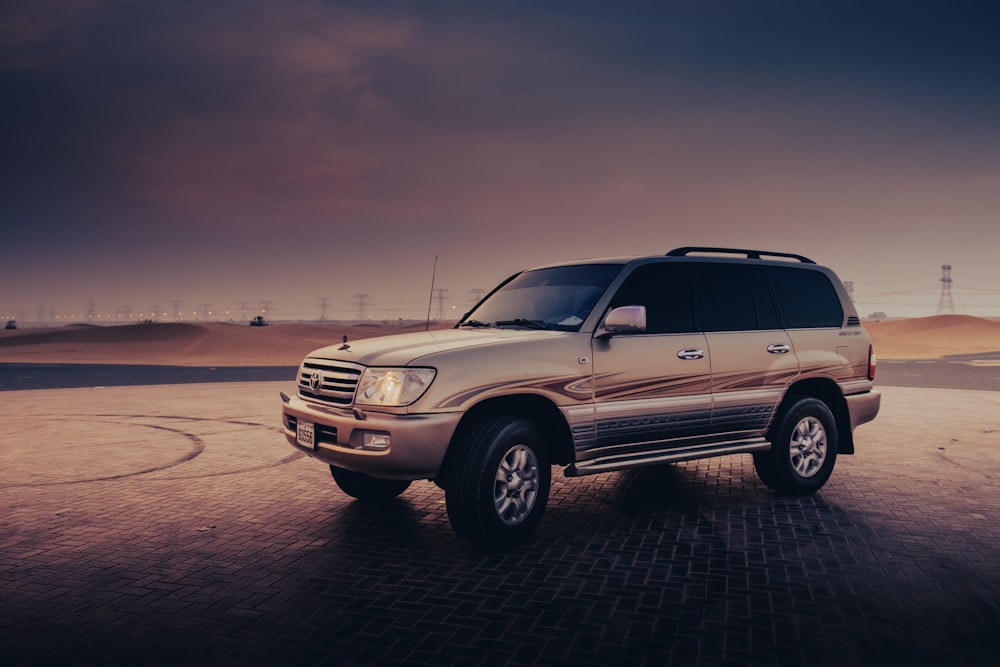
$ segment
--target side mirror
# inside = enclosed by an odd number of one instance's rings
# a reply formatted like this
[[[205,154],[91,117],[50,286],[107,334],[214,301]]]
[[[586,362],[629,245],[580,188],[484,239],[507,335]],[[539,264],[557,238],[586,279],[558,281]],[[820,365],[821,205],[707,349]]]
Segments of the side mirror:
[[[629,305],[612,309],[606,316],[604,321],[603,330],[598,336],[607,337],[622,334],[629,334],[644,333],[646,329],[646,307],[639,305]]]

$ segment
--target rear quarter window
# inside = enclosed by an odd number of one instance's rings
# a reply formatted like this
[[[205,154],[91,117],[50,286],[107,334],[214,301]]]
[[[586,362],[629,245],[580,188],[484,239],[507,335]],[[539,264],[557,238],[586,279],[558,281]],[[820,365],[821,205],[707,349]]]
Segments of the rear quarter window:
[[[775,294],[784,327],[789,329],[802,328],[818,328],[841,327],[844,315],[842,306],[835,289],[826,275],[817,271],[787,268],[771,267],[768,272]]]

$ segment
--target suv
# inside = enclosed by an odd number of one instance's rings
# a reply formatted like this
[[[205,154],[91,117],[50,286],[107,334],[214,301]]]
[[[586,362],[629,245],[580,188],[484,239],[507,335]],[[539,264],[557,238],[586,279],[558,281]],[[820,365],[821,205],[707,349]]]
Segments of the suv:
[[[401,494],[413,480],[428,478],[444,489],[448,516],[456,532],[470,541],[498,545],[527,538],[539,523],[548,499],[552,465],[563,466],[568,477],[730,454],[751,453],[760,479],[779,494],[804,495],[820,489],[831,475],[838,454],[854,454],[853,428],[876,418],[881,395],[873,389],[875,354],[847,292],[833,272],[799,255],[751,250],[685,247],[653,257],[594,259],[546,266],[517,273],[487,295],[451,329],[402,334],[325,347],[309,354],[299,368],[296,397],[282,394],[284,431],[291,445],[329,465],[334,479],[344,492],[362,501],[385,500]]]

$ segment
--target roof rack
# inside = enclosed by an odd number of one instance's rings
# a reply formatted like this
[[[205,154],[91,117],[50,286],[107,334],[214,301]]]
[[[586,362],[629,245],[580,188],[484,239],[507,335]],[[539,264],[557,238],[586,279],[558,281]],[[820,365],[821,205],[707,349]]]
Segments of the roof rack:
[[[711,253],[744,255],[748,259],[762,259],[766,257],[793,259],[803,263],[813,264],[817,263],[802,255],[787,253],[745,249],[713,247],[686,246],[671,250],[665,255],[673,257],[686,256],[693,253]]]

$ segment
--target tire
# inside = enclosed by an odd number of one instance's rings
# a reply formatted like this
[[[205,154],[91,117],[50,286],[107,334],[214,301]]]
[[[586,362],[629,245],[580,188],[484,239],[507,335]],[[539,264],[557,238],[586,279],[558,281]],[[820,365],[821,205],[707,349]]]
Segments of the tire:
[[[836,421],[830,409],[823,401],[813,398],[803,398],[790,405],[781,416],[771,441],[770,450],[754,453],[754,466],[761,481],[776,492],[785,495],[799,496],[814,493],[826,483],[832,473],[836,460],[839,440]]]
[[[409,487],[411,482],[407,480],[387,480],[375,478],[365,474],[351,471],[331,465],[330,470],[335,481],[342,491],[361,501],[368,502],[383,502],[397,497]]]
[[[502,547],[527,540],[538,525],[548,500],[551,477],[551,468],[543,436],[535,425],[525,420],[509,417],[489,418],[476,425],[453,446],[459,446],[446,490],[446,507],[453,529],[463,538],[473,543],[495,547]]]

